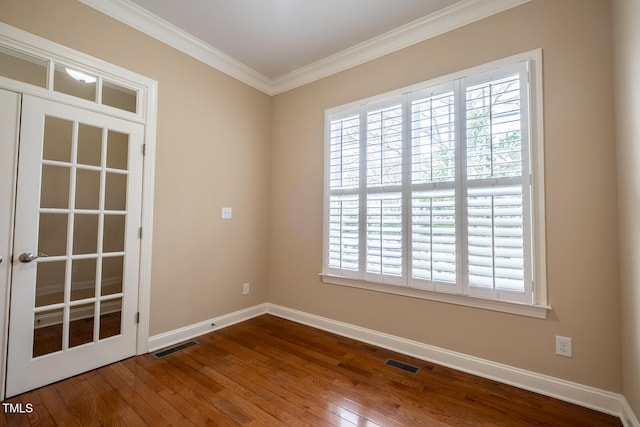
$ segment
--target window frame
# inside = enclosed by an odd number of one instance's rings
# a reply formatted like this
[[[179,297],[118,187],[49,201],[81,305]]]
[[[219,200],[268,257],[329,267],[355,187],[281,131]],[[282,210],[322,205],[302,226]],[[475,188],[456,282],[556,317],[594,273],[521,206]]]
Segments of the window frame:
[[[546,271],[544,184],[543,98],[542,83],[542,49],[536,49],[376,96],[325,110],[325,163],[323,240],[322,281],[329,284],[341,285],[516,314],[546,319],[546,313],[551,307],[547,305]],[[366,118],[373,106],[389,105],[402,101],[403,117],[411,117],[409,108],[413,100],[424,99],[424,93],[441,94],[445,88],[454,88],[455,132],[466,132],[466,124],[462,81],[466,82],[464,87],[472,86],[474,82],[485,81],[493,72],[503,72],[505,68],[523,68],[528,78],[528,87],[520,88],[524,110],[529,119],[520,129],[529,145],[524,151],[523,163],[529,166],[528,171],[523,170],[522,186],[523,216],[527,210],[531,216],[525,223],[530,225],[529,245],[525,242],[524,256],[531,260],[529,289],[524,289],[532,295],[530,300],[503,298],[498,295],[480,291],[467,285],[463,288],[468,262],[467,253],[462,251],[461,241],[467,236],[456,239],[456,284],[420,281],[412,278],[411,269],[411,249],[408,238],[411,234],[411,195],[414,184],[410,176],[404,176],[403,185],[411,185],[410,190],[401,190],[403,210],[402,229],[402,278],[398,280],[368,274],[365,265],[366,261],[359,257],[359,272],[329,268],[330,166],[331,122],[337,120],[357,116]],[[360,146],[366,146],[360,153],[360,180],[365,180],[353,194],[359,195],[359,214],[366,213],[367,188],[366,179],[366,148],[367,142],[364,123],[360,123]],[[454,184],[456,197],[456,230],[465,230],[458,227],[460,219],[466,216],[466,209],[458,211],[466,196],[466,177],[459,176],[461,172],[456,167]],[[411,152],[405,147],[411,147],[411,123],[403,119],[403,133],[407,142],[403,144],[403,175],[410,174]],[[451,188],[451,184],[437,184],[430,184],[433,189]],[[461,165],[459,157],[461,149],[456,148],[456,165]],[[360,222],[360,233],[365,233],[365,220]],[[360,234],[359,243],[363,242],[367,235]],[[464,133],[457,137],[464,142]]]

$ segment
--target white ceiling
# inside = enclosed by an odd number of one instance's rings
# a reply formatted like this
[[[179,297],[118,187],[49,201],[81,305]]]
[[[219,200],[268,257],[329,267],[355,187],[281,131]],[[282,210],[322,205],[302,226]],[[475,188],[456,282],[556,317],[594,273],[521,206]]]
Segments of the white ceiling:
[[[178,0],[79,0],[84,3],[180,50],[230,75],[269,94],[279,93],[368,61],[494,14],[531,0]]]
[[[274,79],[413,21],[452,5],[461,0],[179,0],[131,0],[136,4],[237,60],[270,79]]]

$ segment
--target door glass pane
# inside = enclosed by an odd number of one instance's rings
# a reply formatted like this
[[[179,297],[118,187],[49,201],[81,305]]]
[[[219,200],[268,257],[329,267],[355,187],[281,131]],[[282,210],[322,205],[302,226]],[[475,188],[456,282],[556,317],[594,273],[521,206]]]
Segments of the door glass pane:
[[[33,349],[33,358],[62,350],[62,338],[63,326],[62,322],[63,316],[63,309],[57,309],[36,313],[34,320]]]
[[[137,91],[129,89],[108,81],[103,81],[102,92],[102,104],[110,106],[131,112],[136,112]]]
[[[63,93],[91,101],[96,101],[96,77],[81,71],[59,65],[55,65],[54,82],[54,90],[58,92]]]
[[[41,208],[52,208],[69,209],[69,196],[70,168],[66,167],[53,166],[49,165],[42,165],[42,178],[40,204]]]
[[[113,336],[119,335],[121,331],[122,303],[122,298],[100,302],[100,321],[99,338],[104,339]]]
[[[124,252],[125,220],[125,215],[104,215],[104,252]]]
[[[126,195],[127,175],[111,173],[107,173],[106,176],[105,201],[105,210],[119,210],[123,211],[126,210]]]
[[[100,171],[91,170],[77,169],[76,174],[76,194],[75,203],[77,209],[85,209],[98,210],[99,208],[100,192]]]
[[[24,54],[5,47],[0,47],[0,76],[6,77],[11,79],[45,88],[46,84],[47,68],[48,61],[40,58]]]
[[[117,257],[104,257],[102,260],[102,269],[101,296],[114,294],[122,292],[123,274],[123,265],[124,257],[119,256]]]
[[[88,343],[93,341],[94,327],[94,319],[95,315],[94,310],[95,304],[92,303],[75,306],[70,308],[69,338],[69,348]]]
[[[36,286],[36,293],[35,306],[38,307],[60,303],[64,302],[64,292],[66,265],[66,261],[50,262],[37,261]]]
[[[67,237],[67,232],[68,214],[57,214],[41,213],[39,223],[38,248],[38,252],[46,254],[50,256],[55,256],[66,255]]]
[[[44,134],[43,159],[66,162],[71,162],[71,153],[73,126],[73,122],[46,115],[45,119]]]
[[[96,262],[96,258],[91,259],[86,259],[74,260],[72,263],[72,268],[71,291],[70,299],[73,301],[95,297]]]
[[[84,124],[79,124],[78,133],[77,162],[80,164],[97,166],[101,166],[102,140],[102,129]]]
[[[109,130],[108,134],[107,157],[107,167],[109,168],[127,170],[128,168],[128,151],[129,135],[118,132]]]
[[[75,219],[73,243],[73,254],[80,254],[97,253],[98,229],[98,215],[92,215],[76,214]]]

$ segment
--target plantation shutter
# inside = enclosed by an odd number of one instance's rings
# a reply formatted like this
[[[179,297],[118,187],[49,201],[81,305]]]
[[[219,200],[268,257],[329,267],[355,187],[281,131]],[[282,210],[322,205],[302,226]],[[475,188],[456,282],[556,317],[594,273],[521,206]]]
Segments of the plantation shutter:
[[[327,116],[327,178],[325,190],[325,273],[349,279],[492,299],[533,304],[531,182],[529,155],[529,112],[528,61],[523,61],[354,107]]]
[[[328,268],[337,274],[348,276],[359,270],[359,194],[360,148],[360,123],[358,114],[332,121],[330,125],[329,162],[329,182],[328,243],[327,253],[328,261]]]
[[[403,103],[392,103],[379,108],[369,107],[366,116],[366,270],[368,279],[386,283],[399,283],[403,275],[403,207],[402,198],[403,168]]]
[[[417,287],[450,291],[458,289],[455,285],[457,280],[457,242],[455,185],[456,179],[456,122],[455,99],[452,84],[446,84],[432,89],[429,93],[419,93],[412,96],[411,109],[411,267],[412,284]],[[436,284],[446,284],[444,288]]]
[[[484,296],[500,299],[500,293],[512,293],[509,299],[513,300],[515,294],[521,294],[523,302],[531,303],[529,268],[525,268],[527,254],[526,243],[530,238],[528,203],[529,192],[528,137],[526,115],[527,110],[526,67],[519,66],[496,71],[492,75],[476,77],[466,88],[465,105],[466,134],[465,139],[465,156],[467,187],[466,213],[467,231],[467,283],[470,295]]]

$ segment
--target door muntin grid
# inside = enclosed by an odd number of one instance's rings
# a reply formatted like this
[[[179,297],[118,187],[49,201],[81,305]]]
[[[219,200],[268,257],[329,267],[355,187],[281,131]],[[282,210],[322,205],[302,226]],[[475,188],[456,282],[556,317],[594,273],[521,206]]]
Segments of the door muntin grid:
[[[38,357],[107,339],[121,334],[126,226],[128,217],[127,194],[129,135],[102,127],[97,127],[77,121],[45,115],[41,170],[39,215],[38,252],[49,256],[37,259],[36,274],[36,289],[33,309],[34,325],[32,356]]]

